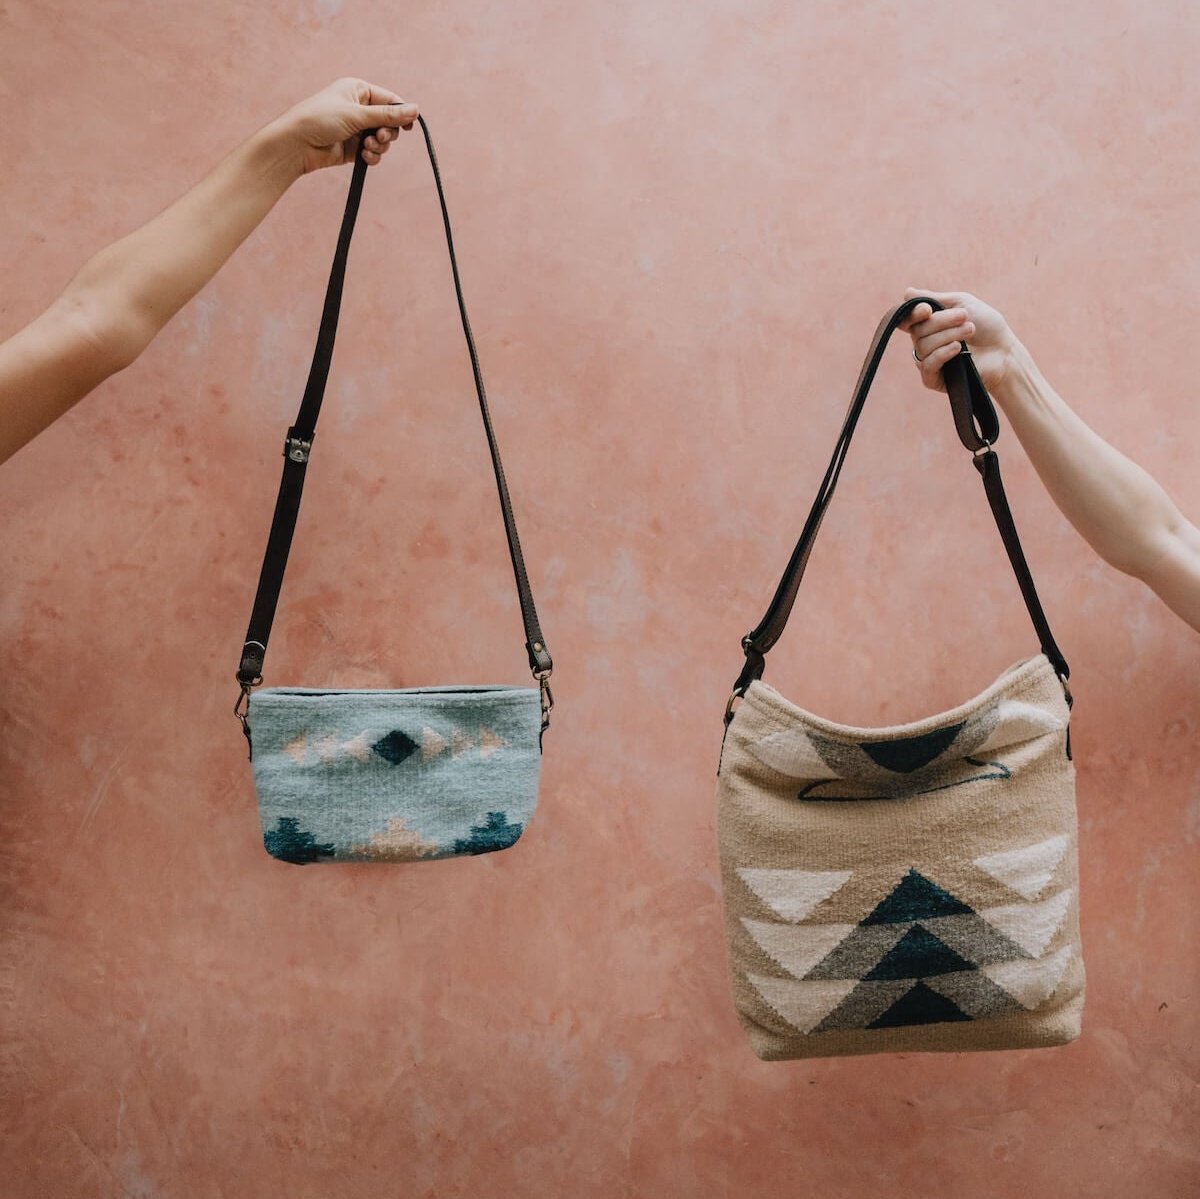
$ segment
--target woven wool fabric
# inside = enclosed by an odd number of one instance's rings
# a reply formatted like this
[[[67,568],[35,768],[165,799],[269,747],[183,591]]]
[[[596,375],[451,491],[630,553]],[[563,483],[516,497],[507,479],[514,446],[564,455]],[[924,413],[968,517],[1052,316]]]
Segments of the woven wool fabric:
[[[868,729],[839,725],[803,711],[761,681],[752,683],[728,728],[718,778],[718,827],[730,967],[736,1008],[756,1054],[767,1060],[885,1052],[980,1050],[1060,1045],[1080,1032],[1084,985],[1079,929],[1074,769],[1067,753],[1069,710],[1061,684],[1046,656],[1040,655],[1009,669],[986,691],[955,710],[902,726]]]
[[[540,767],[541,700],[535,689],[479,686],[392,690],[331,690],[271,687],[254,694],[252,766],[265,846],[274,857],[297,864],[322,861],[410,861],[489,852],[510,847],[522,833],[535,808]]]

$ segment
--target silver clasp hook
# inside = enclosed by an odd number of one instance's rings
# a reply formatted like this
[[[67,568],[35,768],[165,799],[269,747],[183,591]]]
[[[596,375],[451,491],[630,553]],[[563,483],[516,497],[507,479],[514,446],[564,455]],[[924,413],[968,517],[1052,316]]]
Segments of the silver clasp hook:
[[[550,726],[550,714],[554,705],[553,695],[549,683],[552,671],[540,671],[533,674],[539,685],[542,723],[541,728],[542,733]]]
[[[238,679],[239,685],[239,695],[234,707],[233,712],[242,725],[242,730],[251,749],[252,758],[252,746],[251,733],[248,719],[251,691],[263,682],[261,674],[248,682]]]

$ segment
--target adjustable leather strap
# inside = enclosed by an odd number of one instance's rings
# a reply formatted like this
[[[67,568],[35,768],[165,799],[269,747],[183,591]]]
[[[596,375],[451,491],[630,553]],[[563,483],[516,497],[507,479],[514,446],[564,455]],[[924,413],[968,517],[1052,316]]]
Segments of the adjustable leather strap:
[[[931,297],[916,297],[893,308],[880,321],[865,359],[833,454],[801,535],[763,620],[742,639],[746,662],[735,684],[726,711],[726,724],[732,716],[732,704],[765,669],[765,654],[776,644],[786,627],[814,544],[843,467],[848,448],[891,335],[919,304],[928,304],[936,311],[944,307]],[[1043,650],[1064,683],[1070,672],[1053,638],[1036,592],[1007,502],[999,472],[999,461],[991,446],[1000,435],[997,413],[969,353],[964,350],[942,369],[957,434],[963,445],[975,455],[991,508]]]
[[[1064,684],[1069,677],[1069,667],[1056,643],[1038,596],[1009,507],[1002,481],[998,455],[989,448],[984,452],[975,456],[974,463],[981,476],[990,506],[1028,611],[1040,641],[1041,648]]]
[[[314,356],[298,414],[285,439],[283,473],[253,608],[237,672],[241,693],[236,711],[244,720],[245,702],[251,689],[261,682],[264,659],[298,515],[305,474],[331,364],[350,243],[361,198],[367,167],[360,154],[356,159],[330,276]],[[488,405],[478,356],[465,305],[441,175],[430,134],[423,118],[418,116],[438,192],[459,311],[470,358],[478,400],[489,447],[524,626],[529,667],[542,686],[544,719],[549,717],[550,696],[547,683],[554,666],[539,625]]]

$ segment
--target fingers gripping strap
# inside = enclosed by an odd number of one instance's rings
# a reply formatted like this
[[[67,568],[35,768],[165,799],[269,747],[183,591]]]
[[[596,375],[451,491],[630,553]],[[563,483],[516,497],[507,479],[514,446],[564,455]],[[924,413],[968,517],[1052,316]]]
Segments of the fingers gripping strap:
[[[766,653],[776,644],[786,626],[817,535],[840,476],[852,438],[891,335],[919,304],[928,304],[936,312],[944,307],[931,297],[915,297],[890,310],[880,321],[860,372],[832,457],[793,553],[762,621],[742,639],[746,661],[732,693],[739,696],[764,671]],[[999,436],[999,423],[995,408],[969,353],[963,352],[951,359],[942,370],[957,434],[964,447],[976,454],[985,451],[980,467],[989,501],[1043,649],[1065,680],[1067,667],[1055,644],[1034,589],[1000,481],[998,459],[990,447]]]
[[[244,691],[260,682],[267,646],[297,520],[306,469],[331,364],[350,243],[368,166],[359,154],[355,160],[345,210],[329,280],[312,365],[297,417],[285,440],[283,473],[253,609],[237,673]],[[488,406],[478,356],[465,305],[440,171],[425,119],[418,117],[438,192],[457,300],[499,495],[501,509],[524,624],[529,665],[535,676],[545,681],[554,666],[542,635],[522,553],[504,472]]]

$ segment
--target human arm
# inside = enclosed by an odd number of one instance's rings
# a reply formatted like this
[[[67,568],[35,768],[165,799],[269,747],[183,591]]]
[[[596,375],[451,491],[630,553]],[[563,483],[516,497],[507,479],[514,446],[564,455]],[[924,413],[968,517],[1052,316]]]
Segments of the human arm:
[[[1200,530],[1182,514],[1167,493],[1147,472],[1107,443],[1079,417],[1046,380],[1034,360],[1000,313],[968,293],[942,293],[909,289],[908,298],[926,294],[946,306],[936,312],[920,304],[904,327],[911,335],[922,378],[927,387],[944,390],[940,369],[967,344],[986,387],[999,404],[1051,496],[1073,526],[1107,563],[1143,581],[1181,618],[1200,631]]]
[[[360,80],[343,79],[295,106],[242,143],[185,195],[144,226],[92,256],[49,308],[0,346],[0,463],[7,459],[107,377],[132,363],[172,316],[205,285],[296,179],[313,170],[352,161],[364,130],[378,130],[361,142],[365,161],[377,164],[399,128],[411,126],[419,110],[393,93]]]

